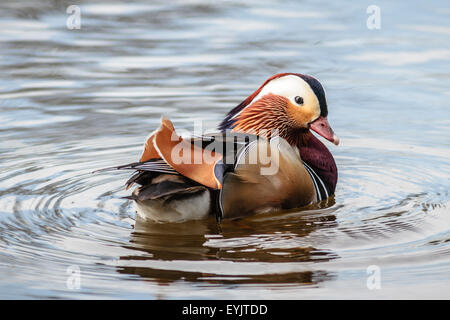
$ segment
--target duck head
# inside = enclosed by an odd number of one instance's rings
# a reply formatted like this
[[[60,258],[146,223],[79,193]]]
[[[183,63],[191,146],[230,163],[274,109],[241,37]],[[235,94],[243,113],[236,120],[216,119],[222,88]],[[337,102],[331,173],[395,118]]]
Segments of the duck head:
[[[297,144],[301,135],[307,133],[311,130],[337,145],[340,141],[333,131],[327,120],[328,110],[327,101],[324,89],[319,81],[311,76],[295,73],[281,73],[273,76],[268,79],[251,95],[228,113],[226,117],[218,128],[222,130],[230,130],[268,136],[275,130],[282,137],[292,144]]]

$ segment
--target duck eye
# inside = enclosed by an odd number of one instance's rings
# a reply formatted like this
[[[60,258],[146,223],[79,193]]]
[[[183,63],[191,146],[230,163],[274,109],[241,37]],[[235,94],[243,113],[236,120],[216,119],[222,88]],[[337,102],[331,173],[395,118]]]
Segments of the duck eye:
[[[296,96],[295,98],[295,102],[300,105],[302,105],[304,102],[303,98],[299,96]]]

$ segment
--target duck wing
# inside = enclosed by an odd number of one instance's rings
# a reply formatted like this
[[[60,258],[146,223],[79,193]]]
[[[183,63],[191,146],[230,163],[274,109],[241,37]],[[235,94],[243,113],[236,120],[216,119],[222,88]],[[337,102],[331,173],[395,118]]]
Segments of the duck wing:
[[[149,175],[139,174],[142,172],[148,172],[180,175],[196,182],[199,184],[212,189],[221,189],[225,167],[222,160],[224,156],[210,147],[203,148],[201,144],[195,143],[196,139],[184,139],[176,134],[175,130],[171,121],[167,119],[162,118],[160,127],[147,138],[140,161],[123,165],[105,168],[94,172],[100,172],[114,170],[135,170],[139,171],[127,182],[128,188],[135,181]],[[210,142],[215,139],[204,138]]]
[[[224,180],[223,187],[220,191],[219,202],[222,218],[233,218],[261,212],[272,211],[278,209],[285,209],[298,208],[314,202],[316,198],[316,192],[312,180],[301,159],[297,148],[289,145],[287,141],[279,137],[274,137],[269,140],[261,138],[247,145],[238,155],[233,172],[226,174]]]

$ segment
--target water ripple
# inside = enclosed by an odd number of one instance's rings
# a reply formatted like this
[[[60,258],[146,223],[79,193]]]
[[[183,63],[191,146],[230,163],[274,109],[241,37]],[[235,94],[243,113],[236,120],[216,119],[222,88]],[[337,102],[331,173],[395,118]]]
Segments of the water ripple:
[[[433,6],[442,8],[440,0],[424,7],[417,5],[383,4],[383,10],[408,13],[393,24],[389,20],[377,34],[360,25],[366,11],[331,3],[324,9],[311,1],[276,4],[272,1],[226,2],[183,1],[125,4],[81,1],[82,29],[67,30],[65,6],[43,1],[0,3],[0,43],[0,110],[0,297],[5,298],[223,298],[278,298],[449,297],[450,241],[449,191],[448,89],[450,76],[443,66],[450,49],[443,37],[448,33],[448,17],[441,10],[429,11]],[[157,127],[161,114],[171,117],[179,129],[192,129],[195,121],[202,120],[207,130],[214,129],[227,111],[237,104],[271,74],[288,71],[301,72],[317,76],[327,87],[331,123],[343,142],[338,148],[328,145],[339,167],[339,181],[335,196],[325,203],[297,210],[218,223],[213,219],[175,224],[148,224],[137,219],[131,202],[122,198],[129,193],[123,189],[128,173],[90,174],[94,169],[135,161],[149,132]],[[376,292],[366,289],[367,266],[376,265],[381,268],[383,290]],[[82,271],[82,288],[77,291],[66,288],[67,268],[74,264]]]

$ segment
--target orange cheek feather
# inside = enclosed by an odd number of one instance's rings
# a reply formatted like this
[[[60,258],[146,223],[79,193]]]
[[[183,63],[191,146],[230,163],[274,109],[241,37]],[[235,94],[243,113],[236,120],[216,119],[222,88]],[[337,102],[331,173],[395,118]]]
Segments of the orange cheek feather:
[[[295,122],[298,127],[303,127],[303,128],[307,127],[308,123],[315,119],[316,115],[316,112],[310,107],[298,106],[288,102],[286,110],[287,115]]]
[[[233,129],[233,131],[237,131],[258,134],[261,129],[277,129],[279,122],[284,120],[286,114],[285,110],[288,103],[288,100],[284,97],[269,93],[243,110],[241,114],[237,117],[236,125]]]

